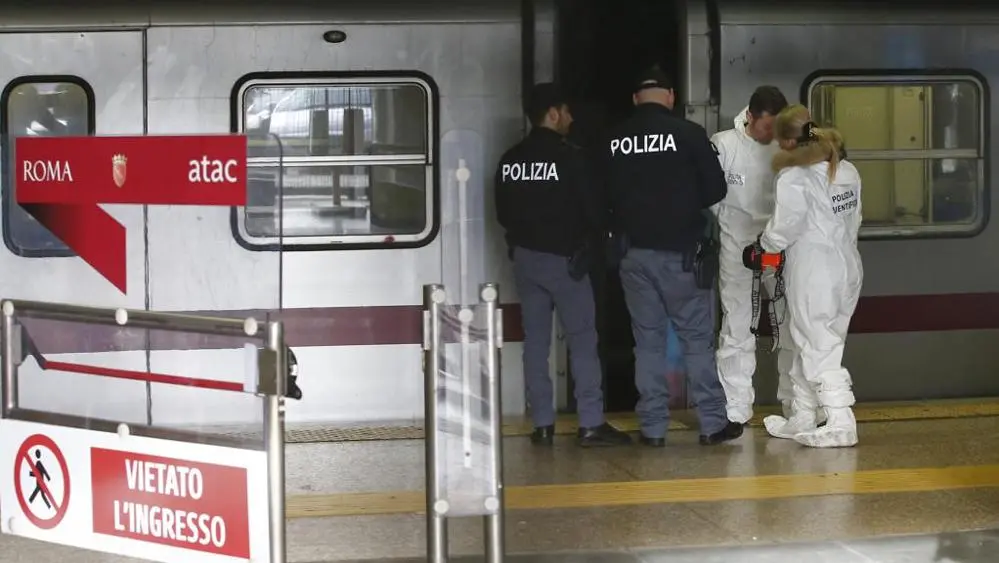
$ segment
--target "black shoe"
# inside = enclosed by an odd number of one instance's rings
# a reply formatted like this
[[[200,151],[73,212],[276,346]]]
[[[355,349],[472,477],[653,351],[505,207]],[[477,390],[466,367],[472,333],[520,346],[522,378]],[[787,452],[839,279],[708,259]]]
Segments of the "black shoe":
[[[699,440],[701,445],[707,446],[720,444],[720,443],[738,438],[743,434],[744,428],[743,424],[728,422],[726,426],[721,430],[708,436],[702,434]]]
[[[605,423],[599,426],[590,428],[579,428],[577,436],[577,442],[580,447],[607,447],[631,444],[632,440],[629,435],[615,428],[607,423]]]
[[[548,446],[553,445],[555,430],[554,424],[548,426],[540,427],[536,427],[530,437],[532,444]]]
[[[665,438],[651,438],[646,436],[640,432],[639,435],[639,443],[647,447],[662,448],[666,446],[666,442]]]

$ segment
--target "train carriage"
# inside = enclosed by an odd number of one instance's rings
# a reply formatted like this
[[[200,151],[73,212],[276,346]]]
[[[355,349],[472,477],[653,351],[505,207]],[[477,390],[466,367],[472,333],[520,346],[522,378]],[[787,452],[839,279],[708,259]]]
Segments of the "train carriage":
[[[443,282],[463,300],[462,274],[500,283],[504,305],[503,404],[507,415],[525,412],[518,303],[501,231],[493,218],[491,177],[499,154],[527,131],[520,106],[525,86],[557,77],[580,95],[577,140],[585,145],[602,123],[622,115],[630,105],[626,79],[643,65],[658,62],[679,76],[680,111],[712,132],[729,124],[758,84],[773,84],[811,108],[817,122],[837,124],[863,177],[865,290],[852,328],[846,357],[860,401],[995,395],[999,354],[990,343],[998,328],[999,264],[990,258],[999,234],[992,222],[991,84],[999,72],[995,39],[999,10],[990,3],[894,5],[679,0],[673,3],[629,0],[603,4],[583,13],[565,1],[521,0],[270,2],[110,2],[83,10],[76,2],[41,1],[4,9],[0,24],[0,110],[3,247],[0,252],[0,293],[3,297],[158,310],[233,314],[281,307],[303,376],[306,399],[289,405],[289,422],[330,423],[422,417],[421,310],[423,284]],[[106,135],[240,133],[280,139],[281,152],[251,151],[248,205],[238,209],[175,206],[106,206],[128,231],[128,293],[118,291],[15,203],[11,170],[14,137],[25,135]],[[222,424],[246,422],[259,414],[222,394],[24,369],[20,389],[23,406],[134,422]],[[33,334],[44,353],[96,365],[209,377],[235,377],[241,362],[236,352],[195,339],[157,344],[77,328]],[[613,272],[596,272],[607,393],[613,410],[633,407],[630,329]],[[570,376],[562,338],[553,338],[552,370],[559,408],[572,409]],[[761,401],[773,397],[773,361],[761,351],[758,375]]]

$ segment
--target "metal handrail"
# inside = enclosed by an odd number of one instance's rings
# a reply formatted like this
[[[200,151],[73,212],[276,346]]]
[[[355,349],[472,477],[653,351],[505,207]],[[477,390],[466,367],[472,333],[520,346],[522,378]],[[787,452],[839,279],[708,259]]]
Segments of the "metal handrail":
[[[264,335],[259,322],[251,316],[244,319],[202,316],[178,313],[138,310],[120,308],[114,309],[58,303],[5,299],[0,305],[5,315],[10,316],[15,313],[21,317],[112,326],[128,326],[144,329],[228,336],[254,337],[263,341]]]

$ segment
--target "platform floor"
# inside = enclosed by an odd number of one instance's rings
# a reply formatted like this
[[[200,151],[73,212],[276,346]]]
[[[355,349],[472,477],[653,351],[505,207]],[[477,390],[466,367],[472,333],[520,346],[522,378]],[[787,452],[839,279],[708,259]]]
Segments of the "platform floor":
[[[534,448],[525,437],[516,435],[505,440],[507,500],[507,546],[510,554],[545,554],[509,558],[513,561],[650,561],[747,562],[780,560],[827,562],[999,561],[999,532],[954,535],[950,533],[999,528],[999,417],[974,415],[926,420],[892,420],[890,407],[887,416],[860,425],[861,446],[839,450],[812,450],[769,437],[758,426],[735,442],[715,447],[698,446],[696,431],[672,431],[669,448],[658,450],[637,447],[600,450],[579,450],[568,436],[560,436],[552,450]],[[398,559],[424,560],[423,445],[418,439],[295,444],[288,447],[288,514],[289,562],[300,563]],[[134,560],[44,545],[5,536],[0,539],[0,562],[116,563]],[[451,522],[451,554],[471,557],[482,552],[482,524],[475,518]],[[950,559],[935,559],[938,549],[955,552]]]

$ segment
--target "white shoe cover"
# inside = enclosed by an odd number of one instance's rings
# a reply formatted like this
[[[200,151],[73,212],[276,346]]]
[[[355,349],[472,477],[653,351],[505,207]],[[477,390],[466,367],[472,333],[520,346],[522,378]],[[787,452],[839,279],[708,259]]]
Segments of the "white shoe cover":
[[[796,435],[812,431],[816,428],[815,422],[813,417],[797,415],[793,416],[789,419],[778,415],[771,415],[764,418],[764,425],[768,433],[775,438],[788,439],[794,439]]]
[[[809,431],[802,432],[794,436],[795,441],[805,446],[816,448],[827,448],[850,447],[854,446],[859,442],[855,417],[850,408],[836,408],[832,409],[823,409],[828,417],[826,426]]]
[[[783,419],[789,419],[793,417],[794,413],[793,402],[789,400],[782,401]],[[816,408],[816,426],[821,425],[827,421],[827,416],[824,409],[820,408]]]
[[[784,416],[776,415],[769,415],[764,418],[763,423],[767,431],[772,437],[786,439],[793,439],[793,435],[785,435],[782,431],[787,424],[788,420]]]
[[[809,432],[799,433],[792,438],[797,442],[805,446],[816,448],[827,448],[850,447],[855,446],[858,442],[858,436],[855,428],[837,427],[828,425]]]

